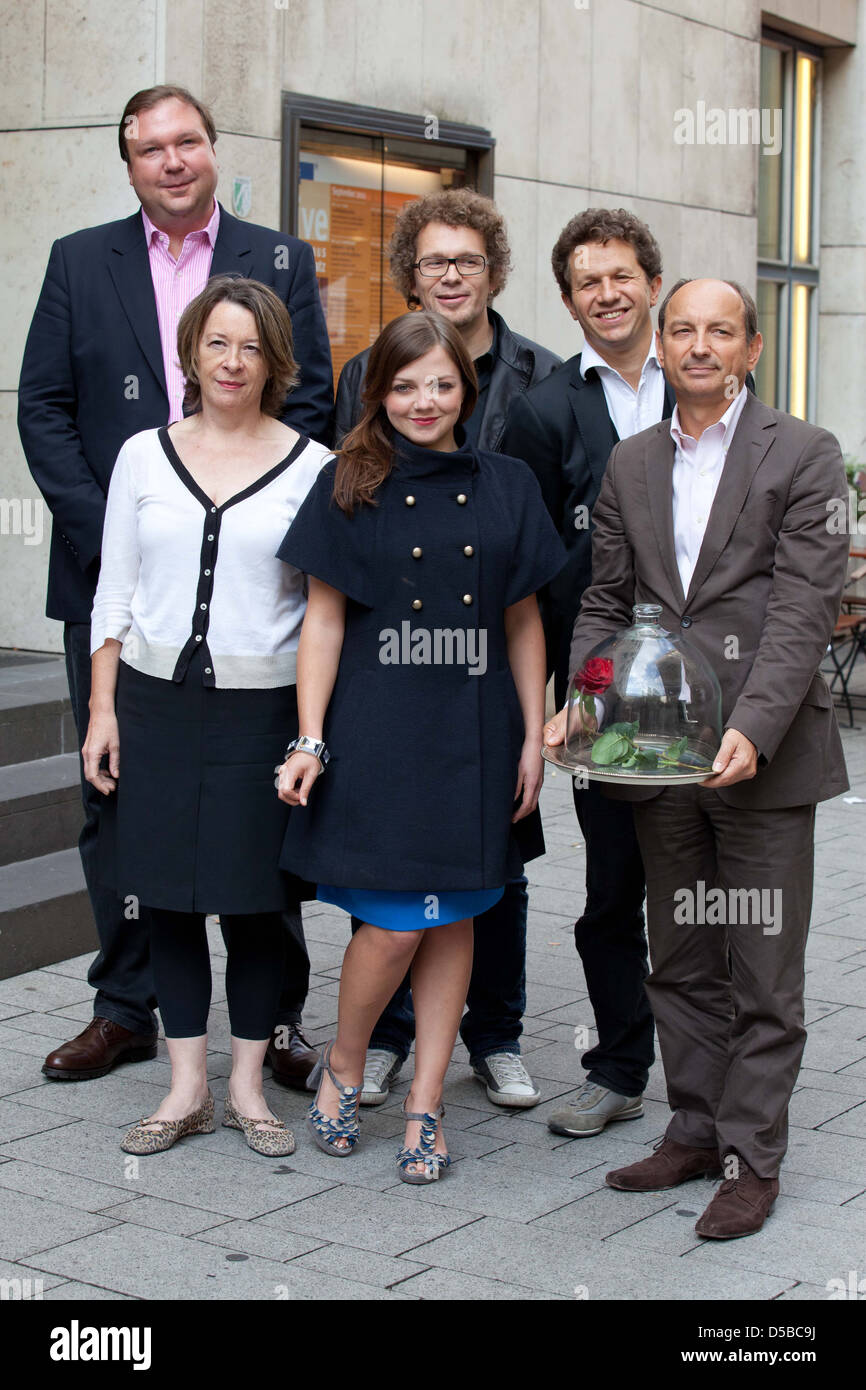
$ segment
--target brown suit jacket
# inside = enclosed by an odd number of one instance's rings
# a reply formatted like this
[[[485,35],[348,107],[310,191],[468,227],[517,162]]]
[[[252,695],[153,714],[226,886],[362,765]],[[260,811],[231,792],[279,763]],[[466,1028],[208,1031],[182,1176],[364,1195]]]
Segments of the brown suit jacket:
[[[666,420],[616,445],[611,454],[593,516],[592,583],[585,593],[574,629],[570,669],[578,670],[595,644],[631,623],[633,603],[660,603],[662,625],[700,648],[721,681],[723,724],[745,734],[759,750],[759,769],[755,778],[718,791],[728,804],[758,810],[814,803],[838,794],[849,786],[829,687],[817,670],[838,616],[850,540],[830,525],[833,501],[848,496],[839,445],[830,433],[766,406],[750,393],[729,449],[688,593],[683,594],[674,549],[672,473],[676,449]],[[615,794],[633,801],[657,795],[660,788],[622,789]],[[738,640],[738,659],[725,658],[733,636]]]

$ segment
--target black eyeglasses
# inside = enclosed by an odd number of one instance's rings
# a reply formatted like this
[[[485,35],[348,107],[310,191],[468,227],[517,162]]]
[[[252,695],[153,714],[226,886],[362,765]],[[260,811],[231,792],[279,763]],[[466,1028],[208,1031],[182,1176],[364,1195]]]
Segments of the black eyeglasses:
[[[485,256],[478,254],[469,254],[451,258],[436,256],[427,256],[422,258],[412,267],[418,269],[421,275],[430,278],[440,278],[446,274],[452,265],[456,266],[458,273],[462,276],[471,276],[481,274],[487,266],[487,260]]]

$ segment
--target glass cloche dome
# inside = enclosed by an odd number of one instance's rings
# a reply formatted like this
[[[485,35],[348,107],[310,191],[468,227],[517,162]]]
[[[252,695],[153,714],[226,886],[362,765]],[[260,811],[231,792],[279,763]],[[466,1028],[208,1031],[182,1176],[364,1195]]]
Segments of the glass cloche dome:
[[[660,605],[635,605],[633,624],[596,646],[571,681],[568,693],[566,743],[543,750],[546,760],[595,780],[625,783],[692,783],[712,775],[712,763],[721,743],[721,693],[718,679],[702,654],[679,635],[674,636],[659,625]]]

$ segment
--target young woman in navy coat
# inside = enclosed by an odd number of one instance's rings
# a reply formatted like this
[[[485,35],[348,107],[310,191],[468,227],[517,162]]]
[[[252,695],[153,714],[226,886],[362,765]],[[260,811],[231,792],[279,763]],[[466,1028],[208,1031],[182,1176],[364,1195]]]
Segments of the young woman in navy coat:
[[[407,1182],[433,1181],[449,1162],[441,1125],[442,1087],[466,997],[472,958],[472,921],[502,896],[505,881],[520,874],[523,860],[543,851],[541,836],[521,849],[514,829],[535,812],[543,775],[540,747],[545,685],[544,640],[535,592],[557,574],[565,556],[529,467],[517,460],[468,448],[459,425],[476,403],[474,367],[456,330],[437,314],[409,313],[386,326],[370,353],[362,420],[320,475],[279,550],[279,557],[309,575],[309,600],[298,651],[299,742],[279,771],[278,792],[290,805],[306,808],[290,818],[281,864],[318,883],[318,895],[364,920],[347,948],[342,971],[337,1038],[326,1053],[309,1123],[318,1145],[336,1156],[349,1156],[358,1140],[357,1110],[368,1038],[381,1011],[410,966],[417,1026],[415,1074],[404,1111],[408,1121],[406,1146],[398,1155],[398,1175]]]

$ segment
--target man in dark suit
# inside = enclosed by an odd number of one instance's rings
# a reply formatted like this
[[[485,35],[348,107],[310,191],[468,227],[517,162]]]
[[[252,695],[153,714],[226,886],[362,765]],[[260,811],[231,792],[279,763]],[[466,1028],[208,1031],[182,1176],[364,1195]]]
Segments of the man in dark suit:
[[[62,621],[71,698],[80,740],[87,732],[90,683],[90,617],[98,574],[106,496],[113,464],[123,443],[133,434],[181,418],[183,385],[176,359],[176,328],[181,312],[213,274],[237,273],[269,284],[285,302],[291,316],[301,383],[286,403],[284,421],[306,435],[328,441],[332,408],[330,352],[311,248],[295,238],[237,220],[216,203],[215,125],[207,108],[183,88],[159,87],[137,93],[126,105],[118,130],[120,152],[142,209],[129,218],[74,233],[55,242],[26,345],[19,388],[19,429],[27,462],[53,514],[47,616]],[[146,919],[135,904],[120,902],[97,882],[95,860],[100,794],[82,781],[86,820],[79,845],[101,945],[88,977],[96,992],[94,1019],[83,1033],[48,1056],[42,1071],[52,1079],[79,1080],[102,1076],[118,1062],[155,1056],[156,1027]],[[316,1057],[296,1032],[307,985],[309,965],[299,917],[291,922],[286,985],[280,1014],[282,1062],[301,1085]]]
[[[502,453],[506,414],[511,402],[550,373],[561,360],[551,352],[514,332],[490,305],[504,287],[511,261],[504,219],[491,200],[466,188],[435,193],[407,204],[398,215],[389,247],[390,275],[410,308],[416,305],[444,316],[458,329],[475,365],[479,389],[477,405],[464,427],[469,442],[482,450]],[[474,962],[466,1012],[459,1028],[477,1079],[485,1085],[488,1099],[506,1108],[536,1105],[541,1096],[521,1059],[519,1040],[525,1008],[526,879],[508,882],[504,896],[496,906],[476,919]],[[407,980],[393,997],[374,1030],[367,1058],[362,1104],[382,1104],[411,1047],[415,1026]],[[362,416],[361,393],[370,349],[347,361],[341,373],[336,400],[336,436],[339,443]],[[537,817],[532,817],[536,834],[541,835]],[[532,835],[529,819],[521,829]]]
[[[617,441],[671,414],[674,404],[655,350],[651,311],[661,287],[661,250],[648,227],[626,210],[588,209],[569,220],[553,249],[552,264],[565,307],[584,333],[585,348],[510,406],[502,451],[523,458],[534,470],[550,513],[568,550],[568,562],[543,597],[549,669],[553,671],[557,709],[565,702],[570,639],[581,598],[591,579],[591,518],[610,452]],[[574,929],[598,1033],[598,1043],[584,1053],[580,1062],[588,1075],[571,1102],[553,1112],[548,1122],[552,1131],[579,1138],[598,1134],[609,1121],[639,1117],[653,1055],[653,1020],[643,984],[648,970],[643,903],[646,884],[630,806],[604,797],[595,781],[574,789],[575,808],[586,846],[586,905]]]
[[[831,695],[818,669],[839,612],[849,541],[832,522],[848,493],[839,447],[832,434],[765,406],[743,385],[762,350],[754,301],[733,282],[679,281],[659,310],[658,352],[678,401],[672,420],[649,428],[613,449],[594,514],[593,577],[575,626],[570,663],[577,671],[595,644],[630,623],[633,603],[659,604],[664,628],[687,635],[720,677],[723,736],[710,778],[699,785],[618,789],[634,800],[636,827],[647,872],[651,975],[646,983],[658,1031],[673,1116],[660,1147],[648,1158],[607,1175],[608,1185],[630,1192],[665,1189],[722,1167],[725,1179],[695,1227],[699,1235],[722,1240],[759,1231],[779,1192],[778,1171],[787,1147],[787,1111],[806,1037],[803,1021],[804,951],[811,907],[815,805],[848,787]],[[546,743],[562,742],[564,711],[545,730]],[[703,909],[712,892],[713,916]]]

